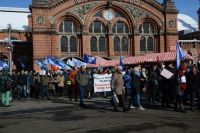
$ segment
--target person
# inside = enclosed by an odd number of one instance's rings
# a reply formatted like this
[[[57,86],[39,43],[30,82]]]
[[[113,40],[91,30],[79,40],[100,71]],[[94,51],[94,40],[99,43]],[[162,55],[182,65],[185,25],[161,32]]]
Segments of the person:
[[[123,73],[123,68],[120,66],[118,66],[116,71],[117,72],[113,73],[111,80],[111,90],[113,93],[113,95],[116,95],[119,101],[119,106],[120,104],[123,108],[123,112],[125,112],[126,111],[125,106],[125,94],[124,83],[123,76],[122,71]],[[118,107],[117,103],[114,103],[114,111],[117,112],[119,111],[117,105]]]
[[[174,80],[175,78],[176,92],[176,100],[174,108],[175,111],[186,113],[185,109],[184,108],[183,102],[184,92],[186,88],[186,78],[184,74],[185,74],[186,67],[184,63],[181,63],[178,70],[177,75],[176,73]]]
[[[48,100],[50,100],[50,98],[48,88],[49,80],[48,73],[44,74],[46,75],[42,75],[41,81],[42,87],[41,94],[42,100],[45,96],[46,95]]]
[[[75,79],[79,87],[79,93],[80,101],[80,105],[82,108],[85,104],[84,105],[83,100],[85,96],[84,92],[85,94],[86,87],[88,84],[88,79],[89,81],[88,76],[86,70],[86,66],[82,66],[81,68],[77,73],[75,77]]]
[[[63,75],[61,73],[59,74],[58,75],[58,94],[59,96],[63,96],[64,90],[64,84],[65,80]]]
[[[199,110],[200,108],[200,75],[198,71],[197,72],[197,68],[196,65],[193,65],[192,67],[192,71],[188,73],[187,78],[188,83],[187,85],[189,86],[187,86],[190,96],[190,100],[191,110],[193,111],[195,110],[194,105],[194,97],[196,93],[197,99],[197,106]]]
[[[151,69],[149,77],[150,85],[150,98],[154,104],[157,103],[156,98],[157,100],[156,95],[158,91],[158,86],[159,88],[158,84],[159,86],[158,81],[158,77],[157,73],[156,69],[157,71],[157,66],[153,66],[152,71]]]
[[[127,70],[123,77],[125,89],[125,97],[127,101],[128,99],[129,103],[129,107],[127,108],[131,109],[129,108],[133,109],[132,105],[131,101],[132,103],[132,93],[133,95],[132,88],[132,82],[131,75],[131,71],[132,70],[128,69]]]
[[[74,99],[75,97],[75,102],[77,102],[78,91],[78,87],[76,82],[75,77],[78,71],[78,67],[76,65],[71,72],[69,74],[68,81],[69,79],[68,83],[70,84],[68,87],[68,92],[70,102],[72,99],[73,92],[75,96]]]
[[[88,75],[88,80],[89,78],[88,83],[88,84],[86,88],[86,91],[87,95],[86,95],[88,99],[91,99],[91,93],[93,89],[93,80],[94,80],[93,76],[92,71],[88,69],[87,73]]]
[[[141,67],[137,66],[134,68],[134,72],[132,74],[132,88],[135,95],[135,102],[138,108],[138,110],[140,110],[144,111],[145,110],[141,104],[141,77],[140,68]]]
[[[22,70],[18,77],[18,81],[21,91],[21,97],[26,98],[27,98],[27,77],[24,71]]]
[[[0,73],[0,78],[1,76],[0,83],[1,94],[2,92],[1,96],[2,94],[2,106],[5,107],[9,107],[10,105],[10,93],[12,92],[10,92],[12,88],[12,87],[11,83],[12,84],[11,80],[6,72],[2,72],[4,73]]]

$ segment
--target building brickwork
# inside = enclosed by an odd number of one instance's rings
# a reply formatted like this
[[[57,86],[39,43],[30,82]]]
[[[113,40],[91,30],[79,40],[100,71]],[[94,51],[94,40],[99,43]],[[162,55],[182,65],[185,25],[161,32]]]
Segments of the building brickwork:
[[[33,52],[33,69],[38,70],[39,69],[35,62],[38,59],[45,59],[47,55],[50,56],[55,56],[61,59],[73,57],[82,58],[84,54],[98,55],[99,56],[109,58],[117,58],[121,55],[126,56],[137,56],[149,53],[166,52],[171,50],[171,46],[175,46],[177,39],[178,41],[177,26],[177,18],[178,12],[173,1],[171,0],[164,0],[162,4],[159,3],[155,0],[100,0],[32,0],[32,4],[30,8],[31,15],[27,17],[28,22],[31,33],[31,38],[27,38],[27,32],[21,33],[12,33],[12,35],[18,39],[27,41],[31,40]],[[7,36],[1,33],[0,34],[0,38],[4,38]]]

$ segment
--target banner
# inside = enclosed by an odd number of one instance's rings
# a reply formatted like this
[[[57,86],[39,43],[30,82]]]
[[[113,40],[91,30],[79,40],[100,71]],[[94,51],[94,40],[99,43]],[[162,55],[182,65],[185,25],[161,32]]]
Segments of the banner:
[[[110,85],[112,74],[108,74],[110,75],[106,74],[103,75],[97,74],[92,75],[94,76],[94,93],[98,92],[111,91],[111,86]]]

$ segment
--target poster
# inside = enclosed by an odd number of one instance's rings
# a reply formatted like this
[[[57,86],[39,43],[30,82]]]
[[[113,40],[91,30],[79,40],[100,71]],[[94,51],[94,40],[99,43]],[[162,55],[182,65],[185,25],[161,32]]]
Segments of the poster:
[[[110,85],[112,74],[101,74],[103,75],[97,74],[92,75],[94,76],[94,93],[98,92],[111,91],[111,85]]]
[[[163,69],[161,73],[162,76],[168,79],[170,79],[173,75],[173,73],[172,73],[166,69]]]

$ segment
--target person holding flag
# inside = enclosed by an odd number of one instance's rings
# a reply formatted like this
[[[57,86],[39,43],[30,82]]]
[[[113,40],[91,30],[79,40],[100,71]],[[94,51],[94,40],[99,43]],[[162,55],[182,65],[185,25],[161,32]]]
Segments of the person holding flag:
[[[186,54],[182,49],[179,44],[178,42],[176,45],[176,64],[177,72],[174,79],[175,79],[176,91],[176,100],[174,108],[175,111],[179,111],[185,113],[186,113],[185,109],[184,108],[183,101],[184,93],[186,89],[186,79],[185,75],[186,67],[185,63],[182,61],[186,58]]]

